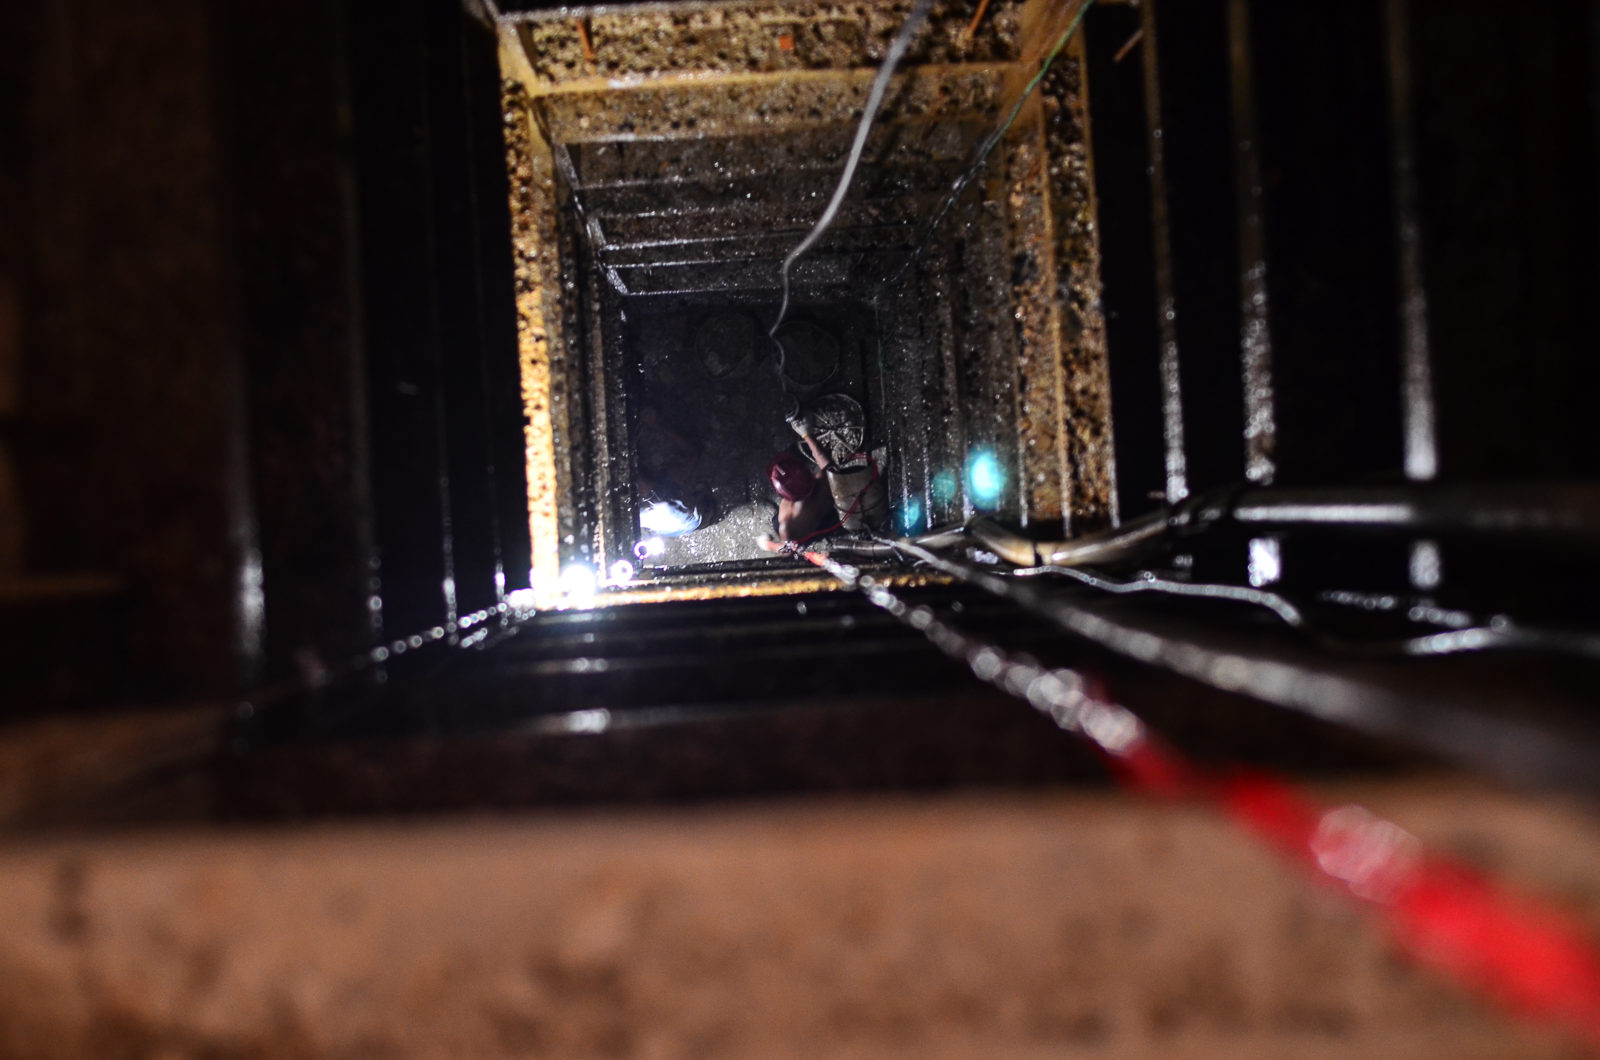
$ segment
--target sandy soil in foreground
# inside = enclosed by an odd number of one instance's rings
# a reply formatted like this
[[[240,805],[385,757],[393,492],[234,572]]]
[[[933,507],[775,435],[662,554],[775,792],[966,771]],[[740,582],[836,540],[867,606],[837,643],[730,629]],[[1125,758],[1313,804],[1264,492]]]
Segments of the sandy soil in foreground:
[[[0,856],[0,1057],[905,1057],[1556,1057],[1585,1054],[1547,1032],[1513,1023],[1396,959],[1376,928],[1339,899],[1315,889],[1204,810],[1175,810],[1108,794],[1040,793],[786,803],[644,812],[595,812],[236,831],[185,826],[141,833],[14,838]],[[1600,926],[1600,833],[1590,812],[1440,778],[1319,791],[1331,802],[1356,800],[1486,868],[1552,894]]]

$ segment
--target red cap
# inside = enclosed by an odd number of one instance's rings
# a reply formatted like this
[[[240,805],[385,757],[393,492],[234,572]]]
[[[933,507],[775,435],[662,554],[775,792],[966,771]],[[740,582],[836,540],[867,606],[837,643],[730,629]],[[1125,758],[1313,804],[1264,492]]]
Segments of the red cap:
[[[813,492],[817,482],[806,464],[793,454],[786,452],[775,456],[768,466],[768,476],[775,490],[783,497],[792,501],[805,501]]]

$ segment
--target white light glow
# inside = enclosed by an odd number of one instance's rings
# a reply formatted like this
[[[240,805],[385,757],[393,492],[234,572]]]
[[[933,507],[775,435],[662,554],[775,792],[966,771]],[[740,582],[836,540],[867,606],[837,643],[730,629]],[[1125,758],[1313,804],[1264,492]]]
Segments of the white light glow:
[[[613,583],[626,583],[631,581],[635,575],[636,571],[634,564],[626,559],[618,559],[610,568],[610,578]]]
[[[635,556],[641,560],[661,555],[665,549],[665,542],[661,537],[652,536],[637,542],[634,548]]]
[[[561,572],[558,584],[568,606],[577,607],[586,607],[592,605],[598,585],[598,574],[593,568],[582,564],[571,564]]]
[[[580,733],[604,733],[609,727],[611,718],[609,711],[603,708],[571,712],[562,719],[563,727],[567,732]]]
[[[1275,538],[1254,538],[1249,541],[1248,550],[1248,573],[1250,584],[1256,588],[1278,582],[1281,577],[1281,553],[1279,541]]]
[[[1438,544],[1430,540],[1420,540],[1413,543],[1410,559],[1410,579],[1414,588],[1425,591],[1439,589],[1442,578],[1442,558]]]
[[[506,600],[512,607],[520,611],[532,611],[535,607],[536,595],[533,589],[529,588],[515,590],[507,595]]]

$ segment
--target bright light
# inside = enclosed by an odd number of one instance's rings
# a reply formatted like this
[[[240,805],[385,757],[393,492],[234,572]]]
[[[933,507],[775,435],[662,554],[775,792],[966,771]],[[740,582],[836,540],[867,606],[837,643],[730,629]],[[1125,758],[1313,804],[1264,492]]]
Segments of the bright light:
[[[1442,561],[1438,543],[1428,540],[1420,540],[1413,543],[1410,560],[1410,577],[1414,588],[1425,591],[1436,589],[1440,586],[1442,572]]]
[[[974,506],[983,509],[997,508],[1006,483],[1005,472],[995,454],[988,450],[977,450],[969,455],[966,472],[969,495]]]
[[[626,559],[618,559],[610,568],[610,580],[615,583],[625,583],[632,580],[636,572],[634,564]]]
[[[661,555],[665,548],[665,543],[661,537],[652,536],[637,542],[634,547],[634,552],[637,558],[641,560]]]
[[[1252,586],[1259,587],[1275,583],[1281,579],[1281,555],[1279,541],[1275,538],[1252,538],[1248,543],[1248,578]]]
[[[558,584],[568,606],[577,607],[589,607],[593,602],[598,585],[598,576],[593,568],[583,564],[571,564],[561,572]]]
[[[611,721],[610,712],[603,708],[574,711],[569,713],[561,720],[565,731],[576,733],[603,733],[608,729]]]
[[[514,590],[506,596],[506,601],[514,608],[520,611],[532,611],[535,607],[536,595],[534,590],[530,588]]]
[[[909,534],[914,533],[922,529],[923,513],[923,507],[920,499],[912,498],[906,501],[901,513],[901,524],[903,531]]]

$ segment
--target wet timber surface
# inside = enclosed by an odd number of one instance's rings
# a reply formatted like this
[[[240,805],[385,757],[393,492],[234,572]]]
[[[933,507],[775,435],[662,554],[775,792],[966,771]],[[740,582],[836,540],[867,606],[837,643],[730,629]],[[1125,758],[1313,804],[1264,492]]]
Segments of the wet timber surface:
[[[797,322],[815,324],[839,343],[839,369],[824,380],[781,386],[765,334],[780,297],[780,265],[822,214],[845,165],[876,65],[910,5],[780,5],[752,3],[698,11],[603,12],[584,21],[512,11],[514,31],[502,36],[523,342],[537,587],[576,563],[605,573],[621,559],[636,563],[641,491],[664,473],[705,523],[641,562],[641,580],[733,563],[757,563],[745,580],[770,577],[755,539],[771,529],[776,499],[763,474],[770,458],[796,442],[782,422],[794,399],[843,392],[864,406],[870,447],[881,451],[894,529],[911,532],[987,510],[1048,536],[1113,520],[1110,428],[1080,54],[1068,47],[1031,101],[1021,93],[1041,60],[1029,46],[1021,4],[998,3],[974,25],[970,11],[938,3],[892,82],[834,224],[791,269]]]

